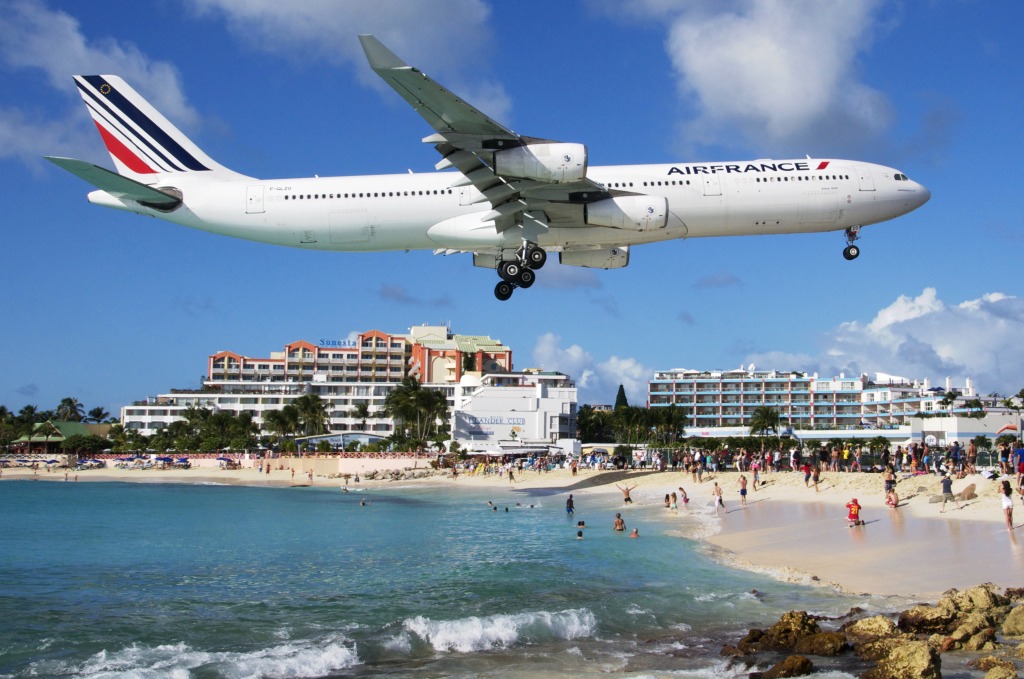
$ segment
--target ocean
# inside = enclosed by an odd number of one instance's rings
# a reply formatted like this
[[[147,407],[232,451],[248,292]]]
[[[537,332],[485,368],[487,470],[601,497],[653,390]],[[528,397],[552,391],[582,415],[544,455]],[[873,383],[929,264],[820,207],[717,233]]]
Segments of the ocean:
[[[740,677],[751,671],[741,665],[730,670],[718,653],[723,643],[734,643],[752,626],[767,626],[789,609],[840,617],[855,605],[870,613],[895,608],[891,600],[851,596],[726,567],[697,542],[688,538],[715,520],[702,507],[671,513],[659,506],[622,507],[620,496],[575,493],[576,516],[565,514],[566,492],[386,486],[344,493],[338,488],[284,488],[132,483],[2,481],[0,489],[0,677],[418,677]],[[616,510],[641,534],[636,540],[610,529]],[[853,669],[830,660],[824,677],[850,677]],[[586,521],[583,540],[576,539],[576,521]]]

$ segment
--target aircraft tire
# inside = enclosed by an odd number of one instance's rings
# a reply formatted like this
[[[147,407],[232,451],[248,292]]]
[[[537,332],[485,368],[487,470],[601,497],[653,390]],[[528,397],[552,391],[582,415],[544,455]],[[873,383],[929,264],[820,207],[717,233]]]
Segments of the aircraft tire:
[[[505,301],[510,298],[514,290],[514,288],[512,284],[506,281],[501,281],[495,286],[494,293],[496,298],[501,301]]]
[[[511,261],[502,261],[498,267],[498,275],[506,282],[511,283],[516,281],[522,270],[522,267],[517,262]]]
[[[531,269],[538,270],[542,268],[546,262],[547,256],[545,250],[539,247],[533,247],[535,248],[530,248],[527,254],[527,262]]]
[[[519,273],[518,282],[519,286],[525,289],[531,287],[534,283],[536,279],[536,274],[531,269],[525,268]]]
[[[859,247],[852,245],[845,247],[843,255],[846,260],[851,261],[855,259],[859,256]]]

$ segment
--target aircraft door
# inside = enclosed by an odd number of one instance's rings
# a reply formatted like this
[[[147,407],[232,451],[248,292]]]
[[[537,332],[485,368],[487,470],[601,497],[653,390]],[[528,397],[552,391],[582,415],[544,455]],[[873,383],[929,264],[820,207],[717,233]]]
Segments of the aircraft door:
[[[859,191],[875,191],[875,187],[872,175],[869,168],[864,166],[857,166],[856,170],[859,182]]]
[[[247,187],[246,196],[246,214],[255,214],[264,213],[264,187],[261,185]]]

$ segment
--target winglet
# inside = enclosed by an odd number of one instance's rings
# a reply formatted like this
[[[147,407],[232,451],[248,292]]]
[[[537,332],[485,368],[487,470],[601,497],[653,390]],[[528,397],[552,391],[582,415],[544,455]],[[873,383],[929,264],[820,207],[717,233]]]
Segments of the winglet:
[[[363,34],[358,36],[365,53],[367,59],[372,69],[376,71],[405,68],[411,68],[373,35],[367,34]]]

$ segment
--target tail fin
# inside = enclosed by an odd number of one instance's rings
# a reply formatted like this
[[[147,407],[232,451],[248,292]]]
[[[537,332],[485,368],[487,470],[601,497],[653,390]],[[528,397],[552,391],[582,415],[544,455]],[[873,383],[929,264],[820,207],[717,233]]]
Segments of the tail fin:
[[[150,184],[158,173],[216,172],[235,173],[215,162],[120,77],[111,75],[74,76],[77,86],[119,174]]]

